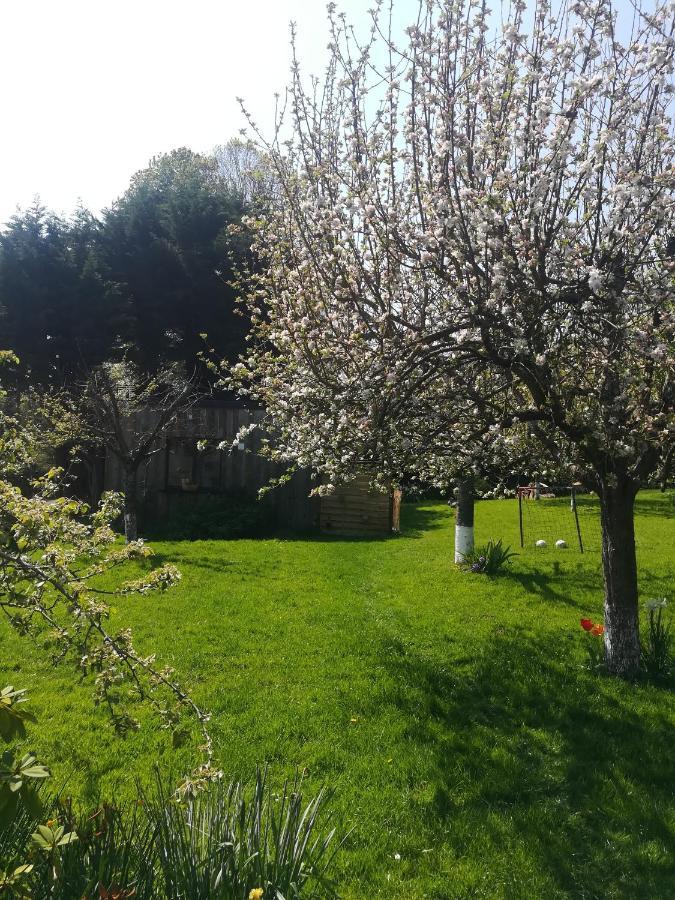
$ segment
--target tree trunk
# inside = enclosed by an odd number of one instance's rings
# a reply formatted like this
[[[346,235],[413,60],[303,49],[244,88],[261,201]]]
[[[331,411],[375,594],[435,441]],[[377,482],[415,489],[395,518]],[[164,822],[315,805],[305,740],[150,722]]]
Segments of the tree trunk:
[[[456,564],[461,564],[467,554],[471,553],[474,548],[474,500],[473,479],[468,478],[459,482],[457,493],[455,539],[455,554],[454,559]]]
[[[660,485],[661,493],[665,493],[667,489],[669,477],[675,451],[672,448],[667,452],[665,461],[664,461],[661,473]]]
[[[637,571],[634,532],[634,502],[638,487],[631,479],[623,479],[611,485],[605,480],[601,481],[600,497],[602,536],[602,557],[605,592],[605,611],[604,632],[606,663],[609,671],[616,674],[629,675],[637,673],[640,665],[640,650],[638,620],[638,600]]]
[[[125,538],[127,543],[137,540],[138,536],[137,511],[137,470],[125,470],[123,478],[124,510],[123,508]]]

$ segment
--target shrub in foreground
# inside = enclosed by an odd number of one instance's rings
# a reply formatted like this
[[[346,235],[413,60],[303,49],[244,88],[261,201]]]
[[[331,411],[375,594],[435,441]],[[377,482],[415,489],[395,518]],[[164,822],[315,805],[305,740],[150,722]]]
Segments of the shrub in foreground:
[[[140,792],[137,800],[121,806],[104,804],[92,812],[77,811],[70,802],[55,798],[45,801],[46,819],[36,819],[25,807],[19,810],[10,827],[0,831],[0,897],[54,898],[60,900],[76,898],[189,898],[195,900],[244,900],[259,888],[264,899],[329,898],[336,895],[328,871],[339,846],[334,846],[335,830],[327,830],[321,823],[327,798],[325,790],[305,801],[298,782],[286,783],[277,795],[268,787],[264,773],[259,772],[250,788],[238,782],[211,784],[191,798],[178,801],[159,778],[152,797]]]
[[[2,757],[0,780],[0,898],[53,898],[59,900],[106,898],[188,898],[198,900],[246,900],[250,895],[278,900],[335,896],[334,887],[327,874],[339,845],[335,846],[335,829],[327,830],[322,821],[328,795],[324,788],[313,799],[304,799],[298,777],[275,794],[261,771],[250,787],[239,782],[207,782],[204,788],[177,795],[158,774],[152,794],[139,789],[135,800],[122,805],[102,803],[95,811],[82,812],[68,800],[36,791],[31,784],[49,777],[49,770],[9,748]],[[7,688],[0,693],[0,734],[10,746],[25,735],[24,692]]]

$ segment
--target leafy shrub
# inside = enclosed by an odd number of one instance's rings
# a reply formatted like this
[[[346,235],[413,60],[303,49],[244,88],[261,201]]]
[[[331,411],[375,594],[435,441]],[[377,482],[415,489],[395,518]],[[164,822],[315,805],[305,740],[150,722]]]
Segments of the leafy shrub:
[[[0,797],[11,796],[11,805],[5,803],[0,821],[0,898],[104,898],[108,900],[136,897],[151,900],[169,897],[207,900],[241,900],[256,895],[286,900],[333,897],[336,893],[327,873],[339,846],[334,847],[335,829],[326,831],[321,822],[328,797],[324,788],[310,800],[303,800],[300,781],[286,782],[277,795],[268,786],[265,774],[259,771],[254,784],[207,782],[205,788],[181,796],[167,789],[159,775],[152,796],[139,790],[136,800],[120,806],[103,803],[91,814],[76,810],[70,801],[29,790],[24,782],[49,777],[49,771],[31,761],[23,774],[3,769]],[[24,701],[24,692],[6,688],[0,694],[0,733],[7,739],[25,735],[24,723],[30,716],[15,705]]]
[[[44,810],[35,785],[51,775],[47,768],[38,764],[32,753],[20,754],[16,746],[16,740],[26,736],[26,722],[35,720],[33,716],[22,707],[26,700],[26,690],[17,690],[10,685],[0,690],[0,737],[7,746],[0,756],[0,897],[24,898],[32,896],[27,886],[34,866],[26,859],[26,848],[31,836],[33,820],[39,820]]]
[[[8,746],[0,756],[0,832],[11,826],[20,806],[31,810],[35,815],[39,815],[41,808],[35,785],[50,775],[48,768],[37,763],[36,757],[30,753],[20,754],[13,744],[17,738],[26,737],[25,723],[33,720],[33,716],[22,707],[26,700],[26,690],[17,690],[11,685],[0,690],[0,737]]]
[[[50,818],[45,826],[26,814],[4,845],[0,834],[0,869],[16,869],[15,860],[29,861],[22,883],[26,896],[71,900],[75,897],[193,898],[200,900],[244,900],[259,887],[267,898],[331,898],[336,892],[326,873],[334,857],[334,830],[320,830],[320,822],[328,795],[322,790],[312,799],[304,801],[298,781],[285,784],[277,796],[267,787],[265,775],[259,771],[251,790],[239,782],[213,784],[182,802],[158,779],[155,795],[139,794],[139,801],[119,807],[104,804],[93,813],[77,813],[69,803],[55,799],[47,807]]]
[[[646,606],[649,618],[646,639],[642,644],[641,650],[643,667],[647,675],[657,680],[666,678],[670,675],[672,664],[672,623],[663,616],[668,602],[664,598],[647,601]]]
[[[462,563],[463,567],[467,568],[472,572],[478,574],[497,575],[511,559],[517,555],[509,546],[504,547],[501,539],[495,543],[492,539],[485,545],[474,549],[471,553],[465,555]]]

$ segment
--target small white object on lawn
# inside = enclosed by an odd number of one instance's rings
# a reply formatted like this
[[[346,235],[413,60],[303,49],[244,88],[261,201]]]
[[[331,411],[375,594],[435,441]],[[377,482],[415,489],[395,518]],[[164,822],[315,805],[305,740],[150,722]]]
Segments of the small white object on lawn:
[[[538,548],[545,548],[547,545],[546,541],[542,539],[540,539],[535,542],[535,546]]]
[[[556,548],[560,549],[564,549],[567,548],[567,542],[563,539],[558,539],[555,544]]]

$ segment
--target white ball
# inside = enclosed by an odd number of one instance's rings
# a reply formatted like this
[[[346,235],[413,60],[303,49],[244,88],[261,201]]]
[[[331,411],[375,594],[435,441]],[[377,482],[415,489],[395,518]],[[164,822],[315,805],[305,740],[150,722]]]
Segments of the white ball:
[[[567,543],[564,539],[560,539],[556,541],[555,546],[560,549],[568,548],[567,547]]]
[[[546,541],[542,539],[535,541],[535,546],[539,548],[545,548],[547,545]]]

